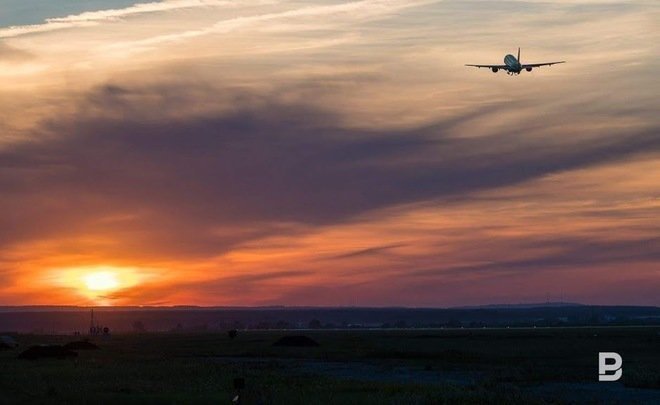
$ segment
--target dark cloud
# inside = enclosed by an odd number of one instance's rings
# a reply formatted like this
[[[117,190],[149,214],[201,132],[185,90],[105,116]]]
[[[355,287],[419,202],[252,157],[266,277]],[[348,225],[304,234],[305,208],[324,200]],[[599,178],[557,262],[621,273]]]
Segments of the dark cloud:
[[[393,249],[406,246],[406,244],[388,244],[390,245],[385,245],[373,247],[352,251],[348,253],[343,254],[334,256],[328,259],[339,259],[359,257],[378,256],[387,253]]]
[[[112,235],[119,242],[123,256],[202,256],[221,252],[238,243],[276,233],[291,232],[286,224],[320,225],[340,222],[369,211],[405,203],[454,198],[477,191],[509,185],[559,171],[568,170],[621,158],[660,147],[657,131],[620,133],[613,137],[584,140],[572,133],[547,139],[528,138],[514,130],[489,138],[447,137],[448,129],[493,112],[491,107],[421,128],[405,130],[361,130],[344,127],[335,115],[301,104],[280,102],[277,96],[266,96],[241,90],[183,85],[162,85],[146,88],[112,85],[102,87],[87,97],[76,116],[50,120],[32,140],[0,151],[0,229],[0,246],[20,241],[86,235]],[[231,106],[222,112],[180,116],[175,111],[218,99]]]
[[[497,260],[490,263],[476,265],[429,269],[417,271],[410,274],[423,277],[442,275],[462,275],[486,274],[490,277],[497,277],[505,275],[516,275],[527,272],[534,272],[539,269],[547,269],[556,268],[572,270],[593,265],[618,264],[641,262],[655,262],[660,261],[660,238],[651,238],[628,240],[597,241],[584,238],[577,238],[568,237],[524,242],[518,241],[516,248],[520,251],[526,251],[530,249],[551,249],[554,253],[542,254],[530,259],[508,260]]]

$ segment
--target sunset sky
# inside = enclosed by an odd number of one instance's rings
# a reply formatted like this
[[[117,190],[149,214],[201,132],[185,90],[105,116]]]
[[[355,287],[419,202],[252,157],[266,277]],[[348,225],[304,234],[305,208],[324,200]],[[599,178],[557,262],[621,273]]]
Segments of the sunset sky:
[[[660,305],[660,3],[656,0],[607,1],[335,0],[174,0],[140,3],[135,0],[2,0],[0,12],[0,305],[287,305],[450,306],[559,300],[595,304]],[[463,66],[467,63],[497,64],[520,46],[522,62],[568,61],[515,77]]]

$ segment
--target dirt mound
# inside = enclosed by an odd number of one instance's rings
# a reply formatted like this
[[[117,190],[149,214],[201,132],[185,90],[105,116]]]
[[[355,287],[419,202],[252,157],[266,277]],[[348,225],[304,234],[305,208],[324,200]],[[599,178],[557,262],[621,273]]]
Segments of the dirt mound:
[[[285,336],[281,338],[272,345],[274,346],[297,347],[317,347],[320,345],[316,341],[306,336],[299,335],[297,336]]]
[[[78,355],[76,352],[67,349],[62,346],[58,345],[41,345],[39,346],[32,346],[26,350],[19,354],[18,358],[23,359],[28,359],[30,360],[46,358],[57,358],[59,359],[75,357]]]
[[[96,345],[88,341],[73,341],[75,342],[70,342],[62,346],[66,349],[71,350],[95,350],[100,348]]]

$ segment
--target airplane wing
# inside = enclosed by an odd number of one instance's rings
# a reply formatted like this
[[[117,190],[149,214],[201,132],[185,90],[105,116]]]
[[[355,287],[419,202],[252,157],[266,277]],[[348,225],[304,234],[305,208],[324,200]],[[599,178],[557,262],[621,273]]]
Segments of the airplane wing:
[[[522,68],[524,69],[527,68],[531,68],[545,66],[550,66],[556,64],[565,63],[565,61],[558,61],[556,62],[537,63],[533,64],[522,64]]]
[[[466,66],[482,68],[488,68],[493,69],[491,68],[502,69],[507,69],[510,67],[506,65],[486,65],[468,64],[464,65]]]

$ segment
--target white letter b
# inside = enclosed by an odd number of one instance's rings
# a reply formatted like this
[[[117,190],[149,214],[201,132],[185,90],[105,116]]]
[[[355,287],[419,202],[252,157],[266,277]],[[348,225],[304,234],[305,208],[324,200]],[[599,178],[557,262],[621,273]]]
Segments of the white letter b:
[[[599,352],[599,381],[616,381],[620,379],[622,375],[622,357],[618,353],[612,352]],[[614,364],[607,364],[608,359],[614,360]],[[613,371],[615,372],[612,375],[607,373]]]

